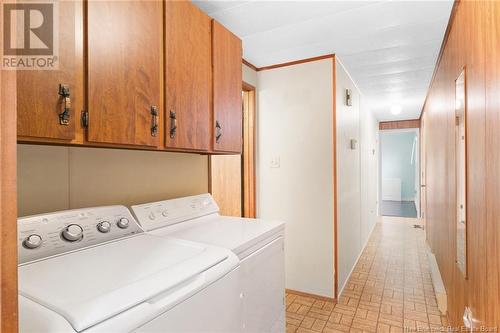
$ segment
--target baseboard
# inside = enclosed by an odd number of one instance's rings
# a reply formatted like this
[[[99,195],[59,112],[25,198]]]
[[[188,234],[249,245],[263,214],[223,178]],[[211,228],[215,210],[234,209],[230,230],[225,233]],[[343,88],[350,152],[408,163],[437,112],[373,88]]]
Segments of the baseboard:
[[[340,297],[343,291],[353,272],[355,267],[356,267],[359,260],[366,247],[371,236],[377,223],[381,222],[379,220],[373,224],[372,228],[369,233],[368,237],[359,254],[353,266],[350,271],[344,284],[340,289],[339,293],[337,294],[339,298]]]
[[[386,222],[393,222],[397,223],[406,222],[410,223],[423,225],[423,219],[417,217],[413,218],[409,217],[387,216],[381,216],[381,221]]]
[[[328,297],[314,294],[304,292],[290,289],[285,289],[287,293],[295,294],[301,296],[307,297],[311,297],[325,301],[334,302],[336,302],[336,299],[332,297]]]
[[[447,294],[442,279],[436,259],[429,246],[427,244],[427,255],[429,263],[432,281],[437,301],[438,308],[443,315],[447,315]]]

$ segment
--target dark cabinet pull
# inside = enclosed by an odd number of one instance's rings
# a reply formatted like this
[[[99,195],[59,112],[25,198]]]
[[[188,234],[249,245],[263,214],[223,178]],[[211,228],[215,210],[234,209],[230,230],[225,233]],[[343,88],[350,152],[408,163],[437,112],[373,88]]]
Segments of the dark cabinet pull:
[[[59,90],[58,94],[61,96],[63,105],[63,110],[59,115],[59,121],[60,125],[69,125],[70,118],[71,102],[70,93],[70,89],[68,85],[63,84],[59,84]]]
[[[174,139],[173,138],[175,137],[177,128],[177,123],[176,112],[172,111],[170,111],[170,138]]]
[[[151,136],[156,137],[158,133],[158,110],[157,106],[151,106],[151,114],[152,118],[151,131]]]
[[[222,129],[222,127],[219,121],[216,121],[216,143],[219,143],[221,138],[223,134]]]

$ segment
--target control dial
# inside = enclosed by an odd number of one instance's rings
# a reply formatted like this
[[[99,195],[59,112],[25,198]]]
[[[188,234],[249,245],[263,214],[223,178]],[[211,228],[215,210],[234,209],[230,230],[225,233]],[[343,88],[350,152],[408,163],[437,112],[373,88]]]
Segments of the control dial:
[[[81,226],[76,224],[71,224],[64,228],[62,232],[62,236],[66,241],[73,242],[81,240],[83,237],[83,230]]]
[[[36,234],[32,234],[30,235],[24,239],[23,244],[24,247],[28,249],[35,249],[41,246],[42,244],[42,237]]]
[[[127,218],[123,217],[124,218],[120,218],[117,222],[117,226],[122,229],[124,229],[128,228],[129,224],[129,220]]]
[[[110,222],[106,221],[103,221],[99,223],[98,222],[97,227],[98,231],[102,233],[108,233],[110,231],[111,227],[111,226]]]

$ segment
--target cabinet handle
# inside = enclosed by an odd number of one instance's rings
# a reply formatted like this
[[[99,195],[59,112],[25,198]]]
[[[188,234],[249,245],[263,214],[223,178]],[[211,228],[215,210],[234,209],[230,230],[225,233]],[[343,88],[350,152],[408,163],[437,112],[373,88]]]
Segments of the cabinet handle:
[[[223,134],[222,127],[219,121],[216,121],[216,143],[220,143],[219,142]]]
[[[172,111],[170,111],[170,138],[174,139],[173,138],[175,137],[177,128],[177,123],[176,112]]]
[[[152,118],[151,129],[151,136],[156,137],[158,132],[158,110],[157,106],[151,106],[151,114]]]
[[[63,84],[59,84],[59,90],[58,94],[61,96],[63,105],[63,110],[59,115],[59,121],[60,125],[69,125],[70,118],[71,102],[70,93],[70,89],[68,85]]]

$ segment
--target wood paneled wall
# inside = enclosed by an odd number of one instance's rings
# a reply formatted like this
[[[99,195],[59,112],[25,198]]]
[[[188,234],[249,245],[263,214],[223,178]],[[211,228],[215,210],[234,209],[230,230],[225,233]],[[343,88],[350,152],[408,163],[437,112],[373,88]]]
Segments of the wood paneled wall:
[[[449,27],[449,32],[424,106],[423,121],[426,151],[427,237],[432,250],[436,256],[448,295],[448,315],[452,326],[463,326],[462,316],[466,305],[471,308],[476,327],[484,326],[500,328],[500,186],[500,25],[500,2],[472,1],[458,1]],[[456,239],[455,218],[456,214],[455,145],[455,81],[464,67],[466,71],[467,163],[467,225],[468,276],[466,280],[455,263],[456,253]]]
[[[16,71],[0,71],[0,332],[17,332],[17,228],[16,181],[16,139]]]
[[[420,119],[415,119],[411,120],[391,121],[380,122],[379,125],[379,129],[382,130],[399,129],[416,128],[420,128]]]

